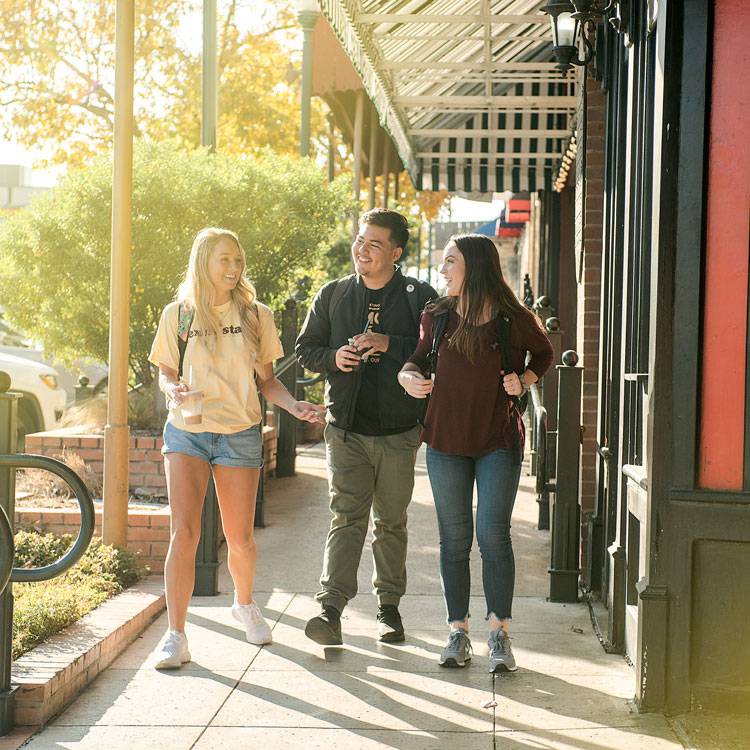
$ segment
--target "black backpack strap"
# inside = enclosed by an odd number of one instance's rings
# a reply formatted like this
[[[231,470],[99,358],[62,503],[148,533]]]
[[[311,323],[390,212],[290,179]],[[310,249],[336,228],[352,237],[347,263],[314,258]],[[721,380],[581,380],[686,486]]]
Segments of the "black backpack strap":
[[[508,313],[501,313],[495,318],[497,339],[500,349],[501,365],[505,375],[515,372],[511,365],[512,360],[511,355],[511,331],[512,319]],[[520,410],[520,404],[519,397],[515,396],[508,396],[517,408]]]
[[[447,326],[448,318],[448,312],[444,311],[433,316],[432,339],[431,351],[428,355],[428,370],[425,376],[428,377],[436,371],[438,351]]]
[[[423,282],[415,278],[406,276],[404,279],[407,298],[414,323],[417,328],[419,325],[422,311],[428,302],[432,301],[431,296],[427,297],[423,297],[422,291],[427,285]]]
[[[178,341],[179,360],[178,371],[178,379],[182,379],[184,358],[189,338],[190,328],[194,318],[194,309],[181,301],[179,307],[177,337]]]

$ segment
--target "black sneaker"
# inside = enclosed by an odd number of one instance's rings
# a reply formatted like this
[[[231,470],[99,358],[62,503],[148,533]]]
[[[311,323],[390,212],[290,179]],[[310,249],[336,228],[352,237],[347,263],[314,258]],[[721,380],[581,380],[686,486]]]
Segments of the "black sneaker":
[[[343,645],[340,617],[340,613],[336,608],[331,605],[323,605],[321,614],[309,620],[306,625],[305,630],[305,635],[312,640],[321,645]]]
[[[379,605],[376,619],[378,624],[379,641],[386,643],[392,643],[401,642],[405,640],[404,630],[402,620],[396,605]]]

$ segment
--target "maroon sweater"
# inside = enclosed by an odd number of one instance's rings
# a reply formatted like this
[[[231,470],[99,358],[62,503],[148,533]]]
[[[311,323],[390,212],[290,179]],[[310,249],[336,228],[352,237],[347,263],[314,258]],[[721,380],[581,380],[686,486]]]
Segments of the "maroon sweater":
[[[448,344],[458,325],[459,317],[455,311],[450,311],[446,329],[438,351],[433,392],[430,396],[421,439],[436,450],[449,454],[478,457],[502,448],[507,449],[524,444],[524,427],[502,385],[501,358],[498,346],[489,350],[474,364]],[[511,356],[513,371],[520,373],[530,368],[540,379],[552,364],[553,352],[550,342],[532,313],[524,309],[513,314],[511,329]],[[409,361],[424,371],[432,344],[433,315],[425,311],[421,319],[419,343]],[[532,355],[528,365],[524,368],[527,352]],[[495,327],[494,319],[485,325]]]

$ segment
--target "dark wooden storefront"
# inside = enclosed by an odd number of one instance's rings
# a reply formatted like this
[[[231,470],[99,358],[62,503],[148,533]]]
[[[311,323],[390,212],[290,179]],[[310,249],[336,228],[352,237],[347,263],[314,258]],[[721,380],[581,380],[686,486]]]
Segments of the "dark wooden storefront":
[[[608,606],[606,636],[612,649],[628,654],[637,667],[638,703],[642,708],[681,711],[701,707],[750,711],[750,650],[746,643],[750,606],[750,465],[748,441],[748,231],[750,155],[746,123],[750,121],[749,60],[745,41],[750,33],[750,13],[739,0],[658,2],[658,18],[653,17],[654,2],[632,2],[627,37],[603,25],[598,36],[595,72],[606,94],[606,121],[596,509],[589,530],[588,580],[592,591]]]

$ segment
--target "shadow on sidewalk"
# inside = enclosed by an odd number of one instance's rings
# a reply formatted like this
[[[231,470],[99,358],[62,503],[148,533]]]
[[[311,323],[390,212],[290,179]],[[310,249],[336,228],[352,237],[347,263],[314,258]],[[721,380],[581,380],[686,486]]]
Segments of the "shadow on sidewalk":
[[[623,697],[582,685],[580,679],[567,680],[521,667],[514,675],[493,676],[484,672],[483,658],[476,659],[480,664],[460,670],[444,670],[435,665],[440,650],[434,641],[410,635],[403,647],[377,643],[371,635],[349,633],[344,647],[317,648],[319,656],[277,641],[259,652],[275,656],[272,668],[257,666],[260,659],[256,658],[239,681],[230,683],[222,674],[211,677],[243,695],[228,699],[247,707],[243,726],[272,726],[266,722],[283,713],[290,727],[334,727],[365,735],[374,730],[391,729],[387,745],[394,748],[435,747],[434,740],[398,733],[407,731],[497,733],[503,747],[530,747],[527,741],[515,743],[507,732],[524,732],[540,741],[560,742],[559,729],[592,731],[615,727],[622,732],[640,736],[650,717],[623,713]],[[305,622],[284,612],[265,609],[268,616],[300,633]],[[301,671],[315,678],[317,701],[294,687],[304,681],[294,673]],[[608,745],[578,737],[572,746],[586,750],[604,750]],[[367,714],[375,712],[389,719],[377,723],[358,714],[357,703],[367,704]],[[216,623],[191,614],[191,623],[216,630]],[[664,729],[663,718],[653,716],[653,729]],[[273,684],[273,676],[292,689],[286,692]],[[534,721],[521,721],[520,714],[533,716]],[[590,678],[605,686],[607,677]],[[605,721],[619,715],[616,725]],[[336,701],[342,691],[348,699]],[[221,723],[221,711],[212,726]],[[565,655],[563,646],[553,650]],[[487,705],[496,700],[497,709]],[[237,717],[237,704],[231,714]],[[280,669],[278,661],[287,662]],[[415,647],[423,656],[415,655]]]

